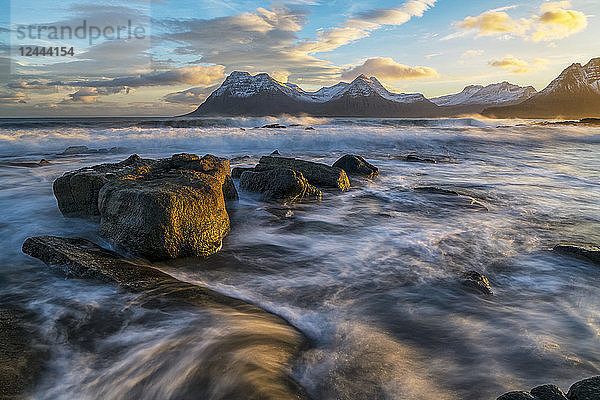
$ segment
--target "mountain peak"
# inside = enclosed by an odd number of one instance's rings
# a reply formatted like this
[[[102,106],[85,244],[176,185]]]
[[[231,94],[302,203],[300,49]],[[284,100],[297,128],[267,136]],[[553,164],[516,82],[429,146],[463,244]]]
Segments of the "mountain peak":
[[[454,94],[431,99],[431,101],[440,106],[488,105],[489,104],[512,104],[526,100],[535,94],[536,90],[532,86],[522,87],[506,81],[485,86],[477,85],[471,85],[464,88],[462,92]]]

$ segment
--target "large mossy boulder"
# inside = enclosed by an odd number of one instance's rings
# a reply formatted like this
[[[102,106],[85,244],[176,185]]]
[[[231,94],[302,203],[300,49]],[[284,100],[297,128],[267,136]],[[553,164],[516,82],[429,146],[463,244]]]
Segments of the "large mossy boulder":
[[[593,263],[600,265],[600,247],[588,244],[565,243],[554,246],[553,250],[556,252],[583,259],[585,259]]]
[[[600,376],[595,376],[575,383],[571,386],[567,394],[568,400],[600,400]]]
[[[100,215],[100,234],[114,241],[116,245],[131,253],[154,260],[190,256],[211,255],[221,248],[222,240],[229,232],[229,219],[225,206],[227,200],[237,199],[238,195],[231,176],[229,160],[206,154],[202,159],[194,154],[181,153],[165,159],[151,160],[134,155],[119,163],[104,164],[67,173],[55,181],[54,190],[61,212],[67,216],[85,216]]]
[[[281,157],[264,156],[260,158],[259,163],[255,168],[256,172],[278,169],[288,169],[302,173],[302,174],[311,185],[321,188],[335,188],[344,191],[350,189],[350,183],[346,173],[342,169],[329,166],[325,164],[291,158]]]
[[[343,156],[334,163],[331,167],[343,169],[347,175],[353,176],[357,176],[369,178],[375,178],[379,173],[379,169],[366,161],[362,156],[348,154]]]
[[[106,184],[127,177],[128,179],[160,176],[160,175],[173,170],[190,170],[214,176],[222,183],[223,193],[226,200],[237,199],[237,192],[231,178],[229,160],[209,155],[199,158],[196,154],[182,154],[176,154],[169,158],[156,160],[148,159],[143,159],[137,155],[133,155],[123,161],[116,163],[107,163],[68,172],[54,181],[53,189],[60,210],[65,216],[74,217],[81,217],[99,215],[98,202],[98,196],[100,189]]]
[[[68,172],[54,181],[53,186],[53,191],[58,203],[58,206],[63,215],[75,217],[99,215],[98,204],[98,194],[101,188],[107,183],[127,175],[141,175],[147,173],[151,166],[155,165],[157,161],[143,159],[137,155],[133,155],[125,160],[117,163],[112,163],[102,164],[87,168],[83,168],[75,171]]]
[[[213,176],[189,170],[175,171],[162,174],[157,177],[125,178],[111,182],[103,186],[99,193],[100,227],[100,235],[111,239],[119,246],[131,252],[153,260],[174,258],[188,256],[201,256],[213,254],[221,248],[223,238],[229,233],[229,218],[226,210],[221,181]]]
[[[289,169],[271,169],[258,172],[246,171],[241,174],[240,179],[240,189],[250,192],[260,193],[265,200],[277,200],[292,201],[304,199],[321,199],[321,191],[310,184],[301,172],[296,171]]]

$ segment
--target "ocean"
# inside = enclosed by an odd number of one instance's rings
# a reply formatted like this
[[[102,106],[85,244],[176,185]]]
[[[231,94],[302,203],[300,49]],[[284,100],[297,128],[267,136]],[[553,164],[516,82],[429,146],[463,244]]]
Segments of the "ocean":
[[[26,237],[45,234],[87,238],[108,248],[111,244],[97,235],[97,221],[62,217],[52,192],[52,181],[67,171],[104,162],[117,162],[135,153],[145,158],[166,157],[176,153],[212,154],[233,159],[232,166],[252,166],[275,149],[287,156],[331,164],[344,154],[360,154],[381,170],[375,180],[354,180],[352,189],[343,193],[324,192],[322,201],[285,205],[265,203],[244,191],[230,212],[232,229],[220,252],[210,257],[158,263],[156,267],[178,278],[250,302],[286,319],[308,337],[310,344],[292,364],[290,374],[314,399],[493,399],[509,390],[524,390],[551,382],[566,389],[574,382],[600,373],[600,267],[556,253],[550,249],[560,242],[600,243],[600,127],[573,125],[543,125],[533,121],[472,119],[331,119],[287,118],[172,119],[144,118],[0,119],[0,298],[24,308],[49,347],[49,359],[31,399],[181,399],[194,391],[197,368],[216,368],[211,357],[232,348],[222,333],[230,328],[196,311],[140,307],[132,295],[110,284],[66,277],[20,251]],[[228,384],[242,376],[233,362],[227,371],[213,370],[209,399],[226,398]],[[461,284],[461,275],[473,269],[489,277],[494,294],[490,297],[466,291]],[[94,152],[60,155],[67,147],[85,145]],[[284,124],[288,129],[252,129],[270,123]],[[404,156],[411,154],[434,162],[407,162]],[[49,165],[30,167],[45,158]],[[235,351],[245,351],[242,339]]]

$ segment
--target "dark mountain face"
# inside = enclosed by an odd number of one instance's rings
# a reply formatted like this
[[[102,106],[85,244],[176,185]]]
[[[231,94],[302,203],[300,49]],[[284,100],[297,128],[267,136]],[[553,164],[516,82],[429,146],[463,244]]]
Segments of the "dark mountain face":
[[[541,92],[520,104],[504,107],[487,108],[484,112],[485,116],[500,118],[567,118],[578,119],[588,117],[600,117],[600,58],[595,58],[584,66],[580,64],[573,64],[565,70]]]
[[[323,88],[316,92],[306,92],[295,85],[278,82],[266,74],[251,75],[244,72],[233,72],[216,91],[212,93],[202,105],[187,116],[259,116],[289,114],[295,115],[302,114],[317,116],[378,117],[432,117],[439,116],[438,107],[420,94],[399,94],[390,92],[382,86],[376,78],[371,78],[361,75],[349,84],[340,83],[331,87]]]

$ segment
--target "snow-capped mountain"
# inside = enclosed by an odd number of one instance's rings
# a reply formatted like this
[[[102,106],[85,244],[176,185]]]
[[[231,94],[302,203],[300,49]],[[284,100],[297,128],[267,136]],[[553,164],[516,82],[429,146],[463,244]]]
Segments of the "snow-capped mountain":
[[[484,113],[488,116],[503,118],[571,118],[600,117],[600,58],[594,58],[585,65],[573,64],[567,68],[543,90],[524,102],[512,106],[488,108]]]
[[[492,84],[487,86],[475,85],[465,87],[463,91],[459,93],[431,99],[431,101],[439,106],[477,105],[505,105],[518,103],[526,100],[533,96],[537,91],[531,86],[523,87],[506,82]]]
[[[374,77],[368,77],[361,75],[350,83],[341,82],[333,86],[322,88],[314,92],[305,91],[293,83],[281,83],[264,72],[253,76],[246,72],[235,71],[230,74],[219,88],[212,93],[198,109],[189,115],[250,115],[254,116],[302,113],[312,115],[335,116],[384,116],[397,117],[414,116],[421,117],[437,115],[437,106],[429,101],[421,94],[391,93]]]

